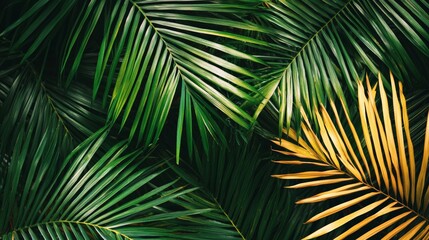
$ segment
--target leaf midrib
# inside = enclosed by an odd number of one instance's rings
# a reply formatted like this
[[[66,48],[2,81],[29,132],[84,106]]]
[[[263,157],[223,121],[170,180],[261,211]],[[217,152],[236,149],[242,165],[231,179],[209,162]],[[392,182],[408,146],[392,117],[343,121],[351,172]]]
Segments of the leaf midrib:
[[[175,57],[174,58],[174,54],[169,46],[169,44],[165,39],[163,34],[159,32],[157,28],[150,19],[142,8],[133,1],[129,0],[132,4],[133,6],[137,8],[139,12],[140,12],[151,27],[159,37],[159,38],[162,42],[168,52],[169,58],[171,58],[174,66],[177,70],[183,83],[184,83],[187,88],[189,87],[185,79],[187,78],[185,74],[181,71],[182,65],[178,63]],[[246,116],[248,117],[243,116],[239,116],[249,124],[248,120],[249,122],[250,120],[250,126],[254,123],[248,118],[252,118],[251,115]],[[236,111],[230,110],[234,112]],[[246,114],[248,114],[245,110]]]
[[[168,52],[169,56],[172,60],[175,66],[175,68],[177,68],[178,73],[183,79],[183,75],[181,71],[177,66],[180,66],[180,63],[179,65],[174,57],[174,55],[171,50],[168,43],[165,40],[163,36],[154,25],[152,21],[148,18],[146,14],[140,6],[135,3],[135,2],[130,0],[134,7],[136,7],[138,10],[143,16],[155,32],[159,37],[159,38],[163,43],[165,45],[166,49]]]
[[[224,210],[222,206],[212,194],[210,194],[210,195],[214,201],[217,206],[224,215],[228,220],[242,239],[242,240],[246,240],[246,239],[238,227],[235,223],[230,217],[226,211]]]
[[[132,238],[116,230],[106,227],[101,226],[96,224],[84,222],[68,220],[54,220],[56,221],[51,221],[38,223],[28,226],[16,229],[14,229],[9,232],[4,234],[5,235],[9,234],[7,233],[12,233],[20,231],[26,231],[24,230],[44,225],[49,225],[57,223],[61,223],[61,224],[65,223],[68,224],[83,225],[95,228],[106,230],[113,233],[117,235],[119,234],[120,235],[126,239],[130,239],[131,240]]]
[[[64,120],[59,112],[55,106],[53,99],[49,94],[49,92],[43,82],[40,82],[40,85],[43,92],[45,96],[44,96],[48,102],[49,105],[53,112],[57,117],[61,125],[64,129],[65,130],[65,134],[71,138],[72,139],[74,139],[68,128],[65,123]]]
[[[303,51],[307,48],[310,43],[311,42],[312,42],[314,38],[316,38],[319,34],[321,32],[326,28],[327,28],[329,24],[331,24],[333,20],[349,6],[353,0],[350,0],[340,9],[316,32],[314,33],[302,47],[294,56],[284,69],[281,74],[280,77],[281,79],[281,76],[285,75],[288,70],[293,64],[296,61],[297,57],[301,55]]]
[[[369,188],[371,190],[378,193],[379,194],[383,195],[393,201],[405,208],[411,213],[420,218],[425,220],[425,221],[429,223],[429,219],[418,212],[416,211],[411,207],[394,197],[387,193],[364,181],[361,181],[356,177],[348,172],[343,170],[344,169],[338,169],[336,166],[329,163],[324,162],[332,168],[339,171],[343,173],[349,177],[362,184]]]

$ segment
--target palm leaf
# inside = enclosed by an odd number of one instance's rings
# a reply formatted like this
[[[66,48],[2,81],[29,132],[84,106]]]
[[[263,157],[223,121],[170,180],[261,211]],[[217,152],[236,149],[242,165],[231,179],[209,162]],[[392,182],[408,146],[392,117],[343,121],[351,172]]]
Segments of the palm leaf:
[[[0,110],[0,127],[1,125],[0,135],[3,140],[1,147],[3,151],[11,152],[15,142],[20,132],[27,127],[30,121],[35,127],[35,138],[40,140],[44,129],[48,126],[55,126],[54,130],[59,134],[65,136],[64,141],[64,146],[71,147],[75,144],[71,142],[72,139],[68,133],[67,128],[61,120],[57,117],[56,112],[40,82],[37,81],[29,69],[19,68],[20,72],[6,77],[11,79],[8,90],[5,95],[5,100],[3,105]]]
[[[106,119],[107,113],[101,106],[101,101],[91,101],[91,91],[88,90],[86,86],[78,83],[71,84],[67,91],[54,85],[50,80],[42,83],[42,88],[52,109],[57,116],[59,118],[70,135],[79,142],[85,139],[106,124]]]
[[[30,124],[28,129],[22,129],[17,138],[11,155],[1,153],[2,161],[9,161],[5,176],[2,175],[1,196],[0,232],[3,239],[39,238],[44,239],[69,238],[113,238],[126,239],[158,237],[175,240],[178,233],[184,234],[183,239],[196,239],[198,231],[191,229],[180,229],[193,219],[192,215],[204,213],[212,209],[198,209],[189,197],[184,196],[182,200],[174,202],[172,200],[196,190],[194,189],[172,188],[174,181],[152,188],[148,183],[159,177],[162,171],[159,164],[146,167],[141,165],[146,157],[140,151],[126,152],[126,142],[117,143],[100,157],[96,157],[100,147],[107,138],[106,128],[102,129],[81,144],[64,159],[59,160],[60,156],[56,150],[60,151],[64,136],[58,134],[56,128],[50,127],[43,133],[40,143],[33,142],[37,137],[36,125]],[[193,224],[187,225],[204,229],[208,224]]]
[[[204,236],[210,235],[217,239],[231,234],[231,229],[224,222],[228,220],[208,201],[195,196],[181,186],[175,188],[169,187],[177,181],[172,181],[156,186],[147,183],[160,179],[162,167],[158,164],[148,167],[142,166],[143,160],[141,153],[122,154],[126,146],[123,142],[113,147],[98,160],[96,148],[101,148],[107,133],[99,132],[86,141],[65,160],[59,161],[59,152],[67,147],[58,146],[62,143],[66,145],[68,136],[58,132],[58,127],[49,126],[43,135],[40,144],[33,144],[37,136],[34,130],[35,120],[31,129],[22,129],[14,145],[12,156],[2,153],[2,177],[0,181],[2,211],[1,216],[1,230],[2,239],[40,238],[47,239],[68,237],[73,239],[86,238],[114,238],[126,239],[143,237],[147,238],[178,239],[200,239]],[[14,181],[16,176],[20,176],[18,182]],[[56,208],[56,213],[51,211]],[[73,157],[77,158],[76,163]]]
[[[236,76],[240,75],[255,78],[256,76],[243,68],[218,57],[209,51],[210,49],[231,56],[256,62],[262,62],[253,57],[213,41],[214,36],[259,44],[265,43],[223,30],[225,25],[233,26],[239,29],[259,29],[251,25],[218,16],[201,16],[207,12],[218,12],[225,15],[253,10],[246,3],[226,4],[190,2],[156,2],[146,1],[131,4],[127,11],[127,18],[119,16],[113,23],[106,23],[105,29],[112,29],[116,26],[124,25],[124,31],[120,31],[118,36],[112,35],[111,39],[105,39],[105,48],[100,49],[98,65],[95,75],[94,95],[96,93],[111,55],[111,65],[116,67],[119,57],[125,54],[119,69],[117,78],[113,78],[115,69],[111,68],[107,76],[107,86],[115,84],[110,105],[109,118],[115,122],[122,113],[121,127],[129,120],[131,124],[130,139],[135,135],[146,146],[156,142],[159,137],[168,113],[179,85],[180,105],[179,109],[177,135],[177,158],[180,154],[182,129],[186,128],[186,134],[190,135],[193,122],[190,118],[194,115],[202,138],[202,142],[206,143],[209,136],[216,136],[218,125],[213,119],[213,111],[207,103],[211,104],[241,126],[249,129],[255,120],[250,111],[241,107],[231,100],[230,95],[245,101],[249,101],[256,105],[262,100],[262,96],[252,97],[259,94],[253,86]],[[214,26],[200,27],[200,22],[212,22]],[[132,109],[138,107],[133,117],[129,119]],[[114,52],[109,49],[119,43],[119,47]]]
[[[0,233],[4,239],[39,238],[112,238],[125,239],[134,238],[193,239],[207,238],[218,239],[226,236],[237,237],[237,233],[217,205],[202,195],[185,188],[175,180],[168,177],[163,166],[157,161],[146,164],[148,157],[143,155],[141,150],[126,155],[126,144],[122,142],[116,144],[101,131],[87,140],[67,158],[66,157],[74,144],[87,134],[91,135],[94,127],[100,126],[98,113],[92,109],[91,95],[78,84],[72,84],[66,93],[47,82],[37,81],[35,75],[21,66],[18,71],[7,74],[3,82],[5,86],[5,104],[1,107],[0,154],[2,160],[0,166],[0,182],[1,226]],[[96,214],[110,218],[118,228],[113,229],[94,223],[104,220]],[[141,206],[145,205],[147,209],[142,208],[131,210],[137,205]],[[80,163],[71,164],[78,156]],[[58,214],[49,212],[56,207]],[[61,185],[67,190],[55,189]],[[121,213],[126,211],[131,215],[125,215]],[[93,147],[96,141],[98,147]]]
[[[233,131],[225,131],[228,137],[229,147],[227,148],[213,144],[209,155],[204,154],[204,151],[199,151],[201,145],[195,144],[195,153],[200,153],[192,160],[182,158],[180,167],[170,162],[170,167],[189,185],[200,188],[194,194],[213,204],[212,208],[216,209],[228,220],[223,223],[236,233],[230,235],[235,239],[296,239],[304,233],[311,233],[312,226],[303,224],[305,216],[310,217],[313,210],[309,205],[298,208],[286,208],[297,196],[292,191],[288,192],[280,189],[280,182],[269,177],[266,173],[283,170],[270,163],[271,156],[269,144],[256,136],[248,139],[234,135]],[[220,238],[227,238],[230,234]]]
[[[420,1],[408,1],[399,3],[395,1],[373,1],[367,0],[361,1],[347,0],[332,1],[328,3],[316,1],[273,1],[267,4],[269,14],[260,16],[268,25],[274,28],[275,34],[274,38],[276,51],[275,57],[266,56],[279,70],[270,74],[278,86],[271,100],[273,104],[267,106],[278,115],[278,135],[284,127],[289,128],[294,120],[297,130],[301,121],[301,109],[302,107],[310,119],[316,121],[316,117],[313,110],[320,104],[324,105],[335,98],[339,98],[347,105],[347,101],[354,101],[356,97],[356,80],[361,79],[367,73],[375,74],[386,69],[391,69],[395,75],[402,79],[415,79],[414,83],[409,86],[414,88],[416,82],[424,83],[427,70],[421,63],[426,61],[429,56],[429,36],[426,30],[429,20],[428,5]]]
[[[90,100],[90,93],[80,84],[73,84],[67,92],[59,88],[53,83],[48,80],[42,79],[34,71],[31,65],[25,64],[12,65],[15,70],[6,73],[1,79],[2,98],[4,103],[0,109],[1,116],[0,120],[2,127],[0,134],[2,138],[11,140],[9,143],[13,142],[21,128],[26,126],[26,119],[31,119],[39,122],[41,128],[45,128],[45,125],[51,122],[57,122],[61,128],[61,132],[66,135],[72,146],[88,137],[105,124],[105,113],[100,106],[102,104]],[[8,148],[6,142],[4,147]]]
[[[316,114],[320,129],[320,138],[311,128],[308,121],[302,124],[303,138],[298,138],[295,132],[291,129],[289,137],[275,142],[288,150],[282,152],[289,156],[293,161],[286,160],[281,163],[300,164],[310,164],[317,163],[319,167],[312,171],[275,175],[277,178],[304,180],[309,182],[293,186],[294,188],[315,187],[320,187],[323,191],[311,197],[298,201],[298,204],[332,200],[337,201],[337,205],[326,210],[311,218],[308,222],[313,222],[329,216],[337,220],[330,223],[304,238],[309,239],[316,238],[343,226],[349,226],[350,229],[337,236],[338,240],[348,237],[367,239],[372,236],[383,237],[389,239],[401,236],[407,239],[415,238],[420,233],[420,239],[429,234],[428,229],[427,210],[429,186],[426,175],[429,158],[429,121],[427,121],[425,143],[415,148],[412,141],[405,98],[402,92],[402,84],[399,82],[399,94],[391,75],[392,96],[391,107],[389,103],[380,75],[378,84],[381,102],[377,105],[376,96],[376,87],[370,88],[368,80],[367,96],[362,83],[358,83],[358,97],[360,122],[361,126],[356,126],[345,109],[343,101],[344,117],[346,123],[342,120],[334,104],[331,104],[332,111],[331,115],[323,106]],[[422,152],[422,161],[415,159],[415,152]],[[379,219],[391,219],[381,224],[374,223]],[[323,190],[329,186],[330,190]],[[395,229],[389,233],[388,229]]]
[[[62,32],[60,28],[66,21],[72,26],[64,46],[59,47],[64,50],[61,65],[61,71],[67,86],[74,79],[93,40],[99,47],[93,77],[93,98],[101,92],[105,106],[110,99],[108,118],[110,122],[118,122],[122,128],[129,123],[129,139],[135,138],[145,146],[153,145],[159,138],[175,97],[179,98],[181,112],[178,117],[177,138],[177,156],[180,155],[182,133],[185,129],[187,135],[191,134],[192,123],[197,122],[203,142],[207,143],[210,136],[217,137],[214,132],[220,128],[212,115],[220,111],[243,128],[250,129],[256,120],[255,110],[265,97],[252,85],[256,83],[241,80],[245,78],[258,79],[256,75],[227,59],[228,58],[264,64],[260,59],[234,49],[237,44],[243,44],[267,46],[267,43],[235,32],[240,31],[266,31],[244,19],[247,14],[256,13],[255,7],[260,2],[244,0],[235,2],[222,1],[118,1],[112,4],[104,1],[91,1],[82,8],[77,8],[77,0],[66,4],[54,2],[38,1],[13,24],[3,31],[2,37],[14,31],[19,35],[18,40],[13,43],[14,48],[23,48],[27,43],[30,47],[26,51],[24,60],[34,55],[37,48],[41,50],[42,39],[65,38],[57,35]],[[35,31],[44,33],[35,39],[31,37]],[[55,19],[44,27],[43,23],[48,19]],[[218,39],[232,40],[222,44]],[[98,34],[102,36],[101,41],[96,38]]]

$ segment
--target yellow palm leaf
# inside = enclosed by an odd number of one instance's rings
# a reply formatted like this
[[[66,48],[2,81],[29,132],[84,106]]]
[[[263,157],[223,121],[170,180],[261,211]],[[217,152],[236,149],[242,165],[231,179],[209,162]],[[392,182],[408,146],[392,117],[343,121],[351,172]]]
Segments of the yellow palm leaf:
[[[324,185],[333,184],[341,182],[353,180],[353,178],[333,178],[335,179],[330,179],[311,181],[302,183],[290,186],[287,187],[289,188],[302,188],[318,186]]]
[[[372,221],[381,216],[386,214],[400,209],[400,207],[392,207],[397,203],[392,203],[377,212],[369,216],[363,221],[361,221],[343,233],[337,237],[336,236],[335,240],[344,239],[360,229]],[[385,226],[383,226],[379,225],[358,238],[359,239],[365,240],[374,235],[385,228]]]
[[[327,171],[310,171],[297,173],[291,174],[271,175],[274,177],[276,177],[282,179],[312,179],[317,178],[334,176],[343,175],[343,173],[339,171],[335,170],[329,170]]]
[[[275,161],[282,164],[306,165],[306,170],[302,172],[274,175],[278,178],[305,181],[288,187],[297,189],[311,187],[322,187],[319,193],[296,202],[297,204],[312,203],[336,199],[337,204],[311,218],[306,222],[314,222],[327,217],[334,220],[303,239],[309,239],[320,237],[339,228],[348,228],[336,238],[343,239],[347,237],[366,239],[373,237],[388,239],[400,237],[404,239],[425,239],[429,237],[429,219],[424,215],[429,202],[429,188],[427,178],[427,170],[429,162],[429,120],[426,127],[426,133],[421,162],[416,162],[415,153],[409,126],[406,102],[400,81],[397,89],[395,81],[391,75],[392,90],[390,100],[386,93],[380,75],[378,85],[371,87],[368,80],[366,90],[362,83],[358,82],[358,102],[360,122],[356,124],[351,116],[345,110],[342,118],[332,101],[330,110],[322,106],[315,114],[319,129],[318,133],[312,129],[307,117],[303,115],[302,135],[299,139],[294,129],[289,129],[289,137],[274,142],[285,149],[277,151],[295,158]],[[382,218],[382,223],[373,223]],[[346,109],[343,102],[342,107]]]
[[[297,204],[308,203],[313,203],[328,200],[326,199],[331,199],[336,198],[354,193],[365,191],[370,189],[366,186],[360,186],[363,184],[359,183],[354,183],[331,190],[320,193],[313,196],[296,202]],[[357,188],[354,187],[359,187]]]
[[[383,223],[372,229],[364,234],[358,238],[356,239],[362,240],[366,240],[373,236],[379,232],[385,229],[393,224],[398,222],[400,221],[402,217],[404,217],[408,215],[407,211],[406,213],[402,214]],[[414,218],[411,219],[414,220]],[[407,225],[409,224],[408,222]],[[412,222],[411,220],[410,222]]]
[[[417,205],[419,209],[422,207],[422,204],[426,204],[423,206],[427,207],[427,201],[423,203],[423,197],[424,185],[426,178],[426,176],[427,168],[423,167],[421,167],[418,177],[417,186]],[[427,166],[429,162],[429,134],[426,134],[425,138],[424,147],[424,151],[422,161],[422,166]],[[429,131],[429,121],[427,121],[426,129],[426,133],[428,133]],[[429,111],[428,113],[428,120],[429,118]]]
[[[367,212],[372,210],[376,208],[382,204],[388,199],[386,198],[381,200],[380,200],[370,204],[365,207],[358,210],[352,213],[333,222],[321,228],[320,229],[304,238],[302,239],[310,239],[314,238],[319,237],[329,232],[334,230],[339,227],[340,227],[354,219],[366,213]]]
[[[320,213],[314,216],[310,219],[307,222],[307,223],[316,221],[328,216],[334,214],[338,212],[346,209],[358,203],[373,197],[373,196],[377,195],[377,193],[371,192],[369,193],[368,193],[359,197],[335,206]]]

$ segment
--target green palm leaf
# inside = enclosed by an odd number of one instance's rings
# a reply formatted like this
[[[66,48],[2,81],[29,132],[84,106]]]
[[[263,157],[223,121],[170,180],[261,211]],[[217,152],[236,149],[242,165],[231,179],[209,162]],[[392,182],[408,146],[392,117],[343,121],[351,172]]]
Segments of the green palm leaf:
[[[193,189],[187,189],[166,175],[165,167],[157,161],[148,163],[148,156],[144,156],[142,150],[130,153],[126,149],[127,145],[124,141],[114,145],[114,138],[108,138],[105,130],[100,131],[82,144],[67,157],[74,144],[87,134],[91,135],[94,128],[103,124],[98,120],[101,114],[91,107],[98,106],[90,101],[91,95],[78,84],[72,84],[66,93],[49,83],[35,80],[35,74],[21,65],[20,70],[5,75],[1,82],[5,86],[4,103],[0,110],[0,136],[0,155],[2,160],[0,166],[0,202],[1,206],[0,235],[5,239],[18,239],[25,238],[41,239],[71,238],[75,239],[112,238],[125,239],[138,238],[187,239],[217,239],[229,236],[233,239],[237,234],[222,211],[204,195],[194,193]],[[150,158],[154,158],[154,154],[150,153]]]
[[[26,125],[25,119],[31,119],[35,121],[39,121],[40,127],[45,128],[44,125],[53,122],[58,123],[61,128],[61,132],[68,136],[68,140],[73,140],[72,146],[88,137],[105,124],[105,118],[102,117],[107,114],[101,109],[101,104],[90,100],[91,94],[80,84],[73,84],[66,92],[48,80],[42,79],[34,71],[31,65],[18,63],[17,65],[12,64],[11,71],[5,70],[5,74],[0,77],[1,81],[2,97],[4,103],[0,110],[1,115],[0,120],[3,129],[0,134],[3,139],[13,140],[17,136],[20,129]]]
[[[275,91],[272,100],[274,104],[274,112],[278,112],[279,126],[278,130],[280,135],[284,127],[289,128],[294,120],[298,128],[301,119],[300,109],[304,109],[310,119],[315,121],[316,117],[313,110],[317,108],[318,104],[324,104],[337,97],[346,103],[352,95],[352,102],[355,98],[356,79],[361,79],[367,73],[375,74],[385,69],[391,69],[395,75],[401,79],[416,79],[416,82],[424,82],[426,70],[420,62],[425,62],[429,55],[429,36],[426,30],[428,26],[428,5],[420,1],[408,1],[399,3],[395,1],[372,1],[368,0],[358,1],[352,0],[346,1],[340,0],[327,3],[318,1],[277,1],[267,4],[269,14],[263,15],[262,19],[268,22],[274,29],[276,35],[275,39],[276,57],[281,57],[283,61],[276,64],[280,70],[274,76],[274,80],[278,85],[278,91]]]
[[[398,95],[393,77],[391,77],[393,113],[389,112],[389,102],[380,76],[378,83],[381,102],[377,105],[376,98],[376,87],[372,88],[368,85],[366,96],[362,83],[358,84],[360,127],[353,124],[351,117],[346,110],[344,115],[347,123],[343,123],[334,104],[332,104],[332,115],[323,107],[316,114],[320,129],[320,137],[312,130],[308,122],[302,125],[303,134],[305,138],[298,138],[293,130],[290,134],[290,139],[283,139],[276,143],[288,150],[280,152],[292,157],[294,161],[280,161],[286,164],[299,164],[320,166],[313,171],[285,174],[274,176],[283,179],[301,179],[307,182],[291,186],[295,188],[314,187],[329,187],[331,190],[324,190],[314,196],[298,201],[297,204],[334,200],[339,201],[336,205],[314,216],[307,222],[313,222],[328,216],[333,216],[335,220],[309,235],[304,239],[311,239],[321,236],[342,226],[350,226],[348,230],[337,236],[338,240],[348,237],[367,239],[373,236],[378,238],[389,239],[396,238],[400,236],[406,239],[421,239],[429,235],[429,224],[427,216],[427,208],[429,200],[429,188],[426,176],[429,158],[429,120],[426,125],[426,135],[423,146],[415,148],[411,138],[406,101],[402,91],[402,86],[400,82]],[[422,152],[421,162],[416,157],[415,151]],[[374,223],[380,220],[383,224]],[[340,212],[345,213],[341,217]],[[376,110],[381,107],[381,111]]]
[[[107,87],[115,82],[109,113],[110,120],[116,121],[122,113],[121,126],[130,120],[131,126],[130,137],[137,135],[139,140],[146,146],[156,142],[162,130],[159,126],[165,122],[178,86],[182,86],[179,91],[180,101],[177,135],[177,156],[179,156],[182,131],[186,127],[187,135],[191,135],[192,123],[191,119],[194,114],[204,143],[219,128],[211,115],[215,110],[206,110],[208,101],[238,124],[249,129],[255,120],[250,111],[242,108],[232,101],[230,95],[257,105],[263,97],[253,97],[259,94],[253,86],[232,74],[256,78],[256,76],[243,68],[218,57],[209,51],[211,49],[231,56],[256,62],[262,62],[253,57],[213,41],[214,36],[259,44],[265,43],[244,36],[221,30],[224,25],[231,25],[239,29],[258,29],[252,25],[214,16],[204,17],[199,15],[211,11],[226,14],[253,9],[243,4],[225,4],[190,2],[156,2],[144,1],[131,4],[126,17],[118,17],[114,24],[105,25],[105,29],[113,29],[113,26],[124,25],[124,31],[120,31],[119,35],[105,40],[105,48],[100,49],[98,65],[99,70],[95,74],[94,95],[97,90],[110,56],[112,56],[112,66],[116,66],[119,56],[125,54],[115,80],[115,67],[111,68],[107,76]],[[200,22],[214,22],[213,27],[199,28]],[[109,51],[118,41],[119,47],[114,51]],[[129,120],[130,114],[137,105],[137,110]]]
[[[141,163],[142,157],[141,152],[124,153],[126,146],[124,142],[118,144],[113,147],[95,162],[91,161],[108,134],[105,130],[100,131],[81,144],[64,161],[59,161],[58,156],[52,144],[58,144],[52,137],[55,133],[45,132],[39,144],[32,143],[32,135],[35,129],[30,125],[29,135],[21,131],[17,139],[13,152],[9,160],[7,155],[2,154],[2,158],[10,161],[10,165],[5,176],[2,187],[8,194],[1,196],[2,203],[0,223],[2,238],[11,239],[31,237],[47,239],[68,237],[81,238],[119,237],[121,239],[128,239],[149,236],[155,237],[164,231],[153,231],[161,227],[150,224],[159,221],[166,221],[180,217],[204,212],[209,210],[193,210],[162,213],[152,208],[193,190],[174,189],[166,191],[174,182],[166,184],[152,190],[148,190],[143,194],[132,195],[143,190],[145,185],[160,174],[157,166],[141,167],[135,163],[137,159]]]
[[[97,41],[98,57],[94,70],[93,81],[93,95],[94,99],[100,91],[105,105],[110,100],[108,118],[109,122],[119,122],[121,127],[129,124],[130,139],[135,138],[145,146],[153,145],[158,140],[176,95],[179,99],[181,112],[178,117],[177,140],[177,156],[179,156],[183,128],[189,136],[193,130],[191,118],[195,118],[203,140],[206,144],[208,137],[219,135],[214,133],[219,126],[212,115],[219,111],[244,128],[251,129],[256,119],[255,110],[265,97],[249,82],[241,79],[245,78],[259,79],[256,75],[226,58],[238,59],[264,65],[260,59],[235,49],[236,44],[243,44],[267,46],[267,43],[235,32],[242,31],[267,31],[244,19],[247,14],[255,13],[255,7],[260,1],[244,1],[232,2],[226,1],[118,1],[114,3],[107,3],[103,1],[91,1],[83,8],[77,8],[77,0],[65,3],[38,1],[13,24],[3,31],[1,35],[5,36],[14,30],[20,30],[18,40],[13,43],[14,47],[21,48],[27,44],[31,45],[23,58],[26,59],[35,54],[36,49],[40,50],[44,40],[59,38],[64,41],[64,37],[58,35],[61,24],[70,20],[72,27],[67,39],[61,65],[61,72],[68,86],[78,72],[92,39],[97,34],[102,36],[101,41]],[[36,32],[43,32],[35,40],[31,35]],[[229,39],[227,43],[221,44],[217,39]],[[55,19],[47,24],[43,25],[48,19]]]
[[[180,166],[170,163],[170,167],[185,181],[192,186],[199,187],[199,191],[192,193],[204,198],[229,221],[223,222],[235,232],[234,239],[297,239],[304,233],[310,233],[312,226],[303,224],[304,216],[311,217],[312,209],[309,205],[298,208],[283,207],[297,197],[293,192],[288,192],[281,189],[280,182],[269,177],[266,172],[280,171],[281,169],[271,163],[270,148],[269,144],[256,137],[246,140],[227,132],[230,147],[226,148],[212,144],[210,155],[206,155],[202,152],[192,161],[185,159],[181,160]],[[196,145],[196,154],[201,146]]]
[[[77,140],[82,141],[104,125],[106,121],[106,113],[101,106],[101,101],[91,101],[91,91],[88,90],[86,86],[78,83],[72,84],[66,91],[63,89],[56,86],[48,81],[41,84],[47,96],[48,102],[61,120],[72,137]]]
[[[96,155],[107,136],[107,131],[101,130],[78,146],[67,158],[60,161],[58,151],[62,147],[58,145],[64,142],[65,136],[57,133],[58,129],[50,126],[42,134],[40,143],[33,142],[38,136],[34,120],[27,129],[21,129],[16,141],[11,155],[2,152],[2,161],[9,162],[1,181],[1,206],[0,231],[3,239],[39,238],[46,239],[71,237],[72,238],[115,238],[126,239],[146,237],[158,237],[176,239],[178,232],[186,233],[182,239],[196,239],[211,224],[201,224],[207,221],[192,216],[210,211],[210,208],[198,209],[190,197],[183,196],[195,189],[170,188],[174,181],[152,188],[147,185],[160,175],[160,164],[147,167],[141,166],[145,158],[140,151],[127,153],[125,142],[118,143],[98,158]],[[211,229],[220,230],[219,224],[212,223]],[[200,231],[182,226],[193,226]],[[198,223],[191,223],[197,219]],[[181,200],[176,199],[181,196]]]

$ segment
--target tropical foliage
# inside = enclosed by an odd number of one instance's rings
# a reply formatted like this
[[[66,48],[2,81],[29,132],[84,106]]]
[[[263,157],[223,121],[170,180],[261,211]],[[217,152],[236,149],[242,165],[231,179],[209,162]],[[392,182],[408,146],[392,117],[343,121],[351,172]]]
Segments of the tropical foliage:
[[[411,235],[424,238],[428,231],[427,188],[429,85],[427,63],[429,59],[429,3],[425,1],[362,0],[308,1],[290,0],[160,0],[82,1],[13,0],[0,2],[0,239],[13,239],[297,239],[319,235],[325,238],[366,236],[372,234],[389,238]],[[277,173],[284,178],[315,178],[319,180],[293,185],[301,191],[283,189],[284,181],[270,176]],[[279,150],[287,156],[271,151],[273,139],[288,150]],[[366,76],[368,80],[366,95],[360,81]],[[295,200],[305,198],[298,203],[317,202],[313,204],[295,205]],[[326,194],[340,197],[325,202]],[[388,80],[389,71],[398,80]],[[300,189],[319,184],[317,189]],[[274,164],[272,159],[288,165]]]
[[[288,135],[290,139],[277,140],[277,144],[289,150],[283,153],[289,156],[298,157],[298,160],[276,161],[280,163],[296,165],[314,165],[318,167],[308,171],[278,175],[274,176],[283,179],[298,179],[307,181],[289,187],[300,188],[330,185],[332,189],[298,201],[297,204],[318,202],[339,198],[337,205],[319,213],[306,222],[312,222],[351,208],[351,212],[330,223],[303,239],[311,239],[322,235],[346,224],[352,225],[348,230],[339,235],[336,239],[343,239],[351,236],[365,227],[366,231],[360,233],[359,239],[368,239],[380,232],[384,234],[382,239],[391,239],[400,236],[405,239],[420,239],[429,237],[429,222],[427,218],[427,207],[429,203],[429,184],[427,180],[427,175],[429,156],[429,121],[427,121],[425,141],[423,147],[417,150],[423,150],[422,159],[415,159],[414,146],[411,137],[405,98],[402,91],[402,84],[399,83],[399,95],[392,76],[392,100],[393,112],[391,117],[388,99],[380,77],[379,84],[381,104],[376,103],[376,88],[367,87],[367,97],[362,84],[358,84],[358,99],[360,122],[360,126],[356,126],[350,118],[349,114],[345,114],[347,124],[343,124],[339,116],[338,111],[333,103],[331,115],[323,106],[316,114],[320,129],[320,139],[312,129],[308,121],[302,125],[303,138],[299,138],[294,131],[290,131]],[[368,226],[378,218],[385,219],[383,223],[372,226]],[[366,216],[359,221],[355,218]],[[394,225],[393,230],[385,231]],[[346,133],[353,133],[349,137]],[[360,203],[361,207],[354,207]],[[378,112],[379,107],[382,111]]]

